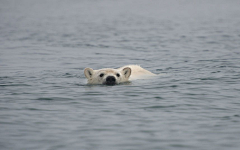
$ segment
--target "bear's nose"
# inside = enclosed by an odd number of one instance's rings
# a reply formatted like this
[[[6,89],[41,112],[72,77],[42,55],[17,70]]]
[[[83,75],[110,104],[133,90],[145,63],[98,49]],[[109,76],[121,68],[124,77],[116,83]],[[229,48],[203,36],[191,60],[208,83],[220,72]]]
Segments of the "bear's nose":
[[[108,76],[106,79],[106,84],[111,84],[109,85],[114,84],[115,84],[116,80],[114,76]]]

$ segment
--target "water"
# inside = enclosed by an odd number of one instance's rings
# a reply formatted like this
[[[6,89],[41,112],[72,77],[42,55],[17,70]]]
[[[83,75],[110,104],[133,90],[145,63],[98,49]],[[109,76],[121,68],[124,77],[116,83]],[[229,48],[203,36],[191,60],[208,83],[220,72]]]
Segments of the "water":
[[[75,0],[64,1],[56,0],[46,1],[18,0],[2,0],[0,4],[0,124],[0,147],[4,150],[28,149],[41,150],[61,150],[70,149],[93,150],[152,150],[156,149],[167,150],[175,149],[180,150],[207,150],[212,149],[223,150],[227,149],[236,150],[240,149],[240,32],[240,1],[234,0],[189,1],[191,0],[170,1],[156,0],[149,1],[135,0],[112,1],[106,0],[99,1]],[[83,71],[86,66],[96,69],[107,67],[117,68],[129,64],[137,64],[161,76],[147,80],[137,80],[127,84],[112,86],[87,86]]]

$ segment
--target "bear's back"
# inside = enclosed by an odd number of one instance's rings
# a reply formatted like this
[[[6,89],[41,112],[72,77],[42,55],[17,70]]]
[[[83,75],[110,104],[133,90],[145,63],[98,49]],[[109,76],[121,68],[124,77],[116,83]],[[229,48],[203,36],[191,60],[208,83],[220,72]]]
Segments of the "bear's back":
[[[131,74],[129,80],[141,79],[146,78],[153,76],[155,76],[157,75],[143,68],[138,65],[126,65],[128,66],[124,66],[118,69],[122,69],[126,67],[132,68],[131,69]]]

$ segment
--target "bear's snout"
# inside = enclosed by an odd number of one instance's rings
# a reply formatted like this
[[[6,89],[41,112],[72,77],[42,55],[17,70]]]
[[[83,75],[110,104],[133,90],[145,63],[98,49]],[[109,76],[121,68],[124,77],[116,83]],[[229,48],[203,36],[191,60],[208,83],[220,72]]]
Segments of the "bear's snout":
[[[112,85],[116,84],[116,78],[113,76],[108,76],[106,79],[106,84],[108,85]]]

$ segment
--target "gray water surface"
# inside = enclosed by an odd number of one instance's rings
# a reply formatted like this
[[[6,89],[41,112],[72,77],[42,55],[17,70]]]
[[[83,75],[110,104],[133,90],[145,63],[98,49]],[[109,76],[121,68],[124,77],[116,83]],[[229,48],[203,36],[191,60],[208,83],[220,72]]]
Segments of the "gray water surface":
[[[119,1],[103,0],[70,0],[66,1],[58,0],[1,0],[0,5],[0,150],[24,150],[28,149],[41,150],[172,150],[240,150],[240,1],[236,0],[170,0],[166,1],[162,0],[123,0]],[[124,84],[113,86],[87,86],[83,71],[86,66],[95,69],[110,67],[115,68],[129,64],[138,64],[150,71],[161,75],[153,79],[133,81],[129,84]]]

